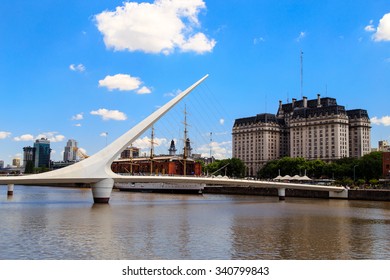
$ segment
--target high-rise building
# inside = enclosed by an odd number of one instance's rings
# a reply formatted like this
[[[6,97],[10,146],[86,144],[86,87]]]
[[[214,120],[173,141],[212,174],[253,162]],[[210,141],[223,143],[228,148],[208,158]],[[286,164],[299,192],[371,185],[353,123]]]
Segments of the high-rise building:
[[[246,164],[249,176],[255,176],[260,168],[269,160],[278,159],[284,156],[297,157],[302,157],[306,159],[318,159],[330,161],[345,157],[354,157],[358,158],[370,152],[370,121],[367,111],[362,109],[352,110],[345,110],[344,106],[339,106],[334,98],[322,98],[318,94],[316,99],[309,100],[305,97],[301,100],[292,99],[291,103],[282,104],[279,100],[279,107],[276,115],[272,114],[259,114],[253,117],[236,119],[233,128],[233,157],[239,158]]]
[[[35,161],[35,152],[36,148],[34,147],[28,146],[23,148],[23,166],[26,167],[28,162],[31,161],[34,165]]]
[[[2,160],[0,160],[0,169],[3,169],[4,167],[4,161]]]
[[[42,139],[37,139],[34,144],[35,152],[34,166],[37,167],[45,167],[49,168],[50,166],[50,156],[51,150],[50,145],[50,141],[45,138],[40,138]]]
[[[12,165],[19,168],[21,163],[21,162],[20,158],[13,158],[12,163]]]
[[[69,139],[64,149],[63,160],[66,162],[72,161],[76,161],[77,151],[78,147],[77,146],[77,141],[73,139]]]

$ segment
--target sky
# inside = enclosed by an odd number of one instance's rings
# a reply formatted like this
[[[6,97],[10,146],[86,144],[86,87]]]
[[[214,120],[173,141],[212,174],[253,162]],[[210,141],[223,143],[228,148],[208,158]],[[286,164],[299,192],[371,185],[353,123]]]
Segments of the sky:
[[[207,80],[184,101],[165,123],[155,125],[155,145],[159,152],[166,153],[171,140],[182,141],[184,110],[188,112],[187,121],[194,152],[221,158],[231,157],[232,127],[235,119],[252,116],[261,113],[277,113],[279,99],[285,102],[303,96],[313,99],[319,94],[323,97],[332,97],[348,109],[366,109],[371,119],[371,135],[372,147],[377,147],[379,140],[390,140],[390,1],[336,0],[323,1],[263,0],[166,0],[144,1],[18,0],[1,0],[0,6],[0,159],[7,165],[16,157],[22,158],[23,147],[32,146],[35,140],[42,137],[50,139],[53,160],[61,160],[64,147],[68,139],[77,139],[79,147],[89,154],[95,153],[124,133],[174,96],[207,74]],[[146,150],[151,136],[150,131],[133,144]]]

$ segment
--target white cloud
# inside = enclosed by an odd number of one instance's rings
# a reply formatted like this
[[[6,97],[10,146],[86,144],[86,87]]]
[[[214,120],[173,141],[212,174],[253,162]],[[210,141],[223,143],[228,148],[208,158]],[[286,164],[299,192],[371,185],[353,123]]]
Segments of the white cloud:
[[[373,20],[370,20],[369,25],[368,24],[365,28],[364,27],[365,31],[370,32],[375,32],[376,30],[373,24]]]
[[[137,93],[140,94],[150,94],[151,92],[151,91],[148,87],[144,86],[138,90]]]
[[[225,120],[222,118],[219,120],[219,123],[222,125],[224,125]]]
[[[390,116],[384,116],[380,118],[376,117],[371,118],[371,122],[374,124],[379,125],[390,126]]]
[[[386,14],[385,14],[379,22],[379,24],[376,30],[376,32],[373,36],[374,41],[390,41],[390,13]]]
[[[174,97],[178,95],[183,91],[179,89],[172,92],[166,93],[163,95],[166,97]]]
[[[137,77],[133,77],[129,75],[125,74],[117,74],[113,76],[107,76],[102,80],[99,81],[99,87],[106,87],[111,91],[116,89],[122,91],[130,91],[138,89],[142,83],[142,81]]]
[[[254,38],[253,43],[255,45],[256,45],[262,42],[265,42],[265,39],[262,37],[258,37],[260,38]]]
[[[217,159],[223,159],[230,158],[232,153],[231,152],[231,141],[220,142],[216,142],[212,142],[207,144],[202,145],[201,147],[197,149],[202,155],[204,157],[209,157],[210,155],[210,146],[211,148],[211,152],[213,157]]]
[[[151,146],[151,138],[145,136],[142,138],[140,138],[136,140],[132,143],[133,146],[139,148],[145,152],[149,155]],[[155,137],[153,140],[155,149],[156,148],[159,147],[166,147],[166,150],[168,150],[168,147],[170,143],[167,138],[161,138]]]
[[[49,141],[53,143],[54,142],[60,142],[64,141],[65,137],[64,135],[59,134],[56,132],[44,132],[46,133],[42,133],[35,137],[35,139],[39,139],[44,138],[48,139]]]
[[[200,54],[207,52],[210,52],[214,47],[216,43],[214,39],[210,41],[203,33],[198,33],[191,37],[185,42],[181,45],[181,50],[184,52],[189,52],[193,51]]]
[[[387,13],[380,19],[378,27],[376,29],[373,23],[373,20],[370,20],[370,24],[365,27],[365,31],[370,32],[376,32],[371,36],[372,40],[377,41],[390,41],[390,13]]]
[[[78,123],[73,126],[79,127],[83,126],[79,123]]]
[[[209,39],[204,33],[194,31],[200,28],[198,17],[199,12],[206,8],[205,3],[201,0],[181,1],[183,0],[156,0],[152,3],[146,3],[126,2],[121,6],[117,7],[115,11],[105,11],[95,16],[98,30],[103,34],[105,44],[107,48],[111,48],[117,51],[142,51],[146,53],[162,53],[166,55],[172,53],[177,49],[183,51],[191,51],[199,53],[211,52],[217,42],[213,39]]]
[[[69,67],[70,70],[77,72],[84,72],[86,69],[84,65],[82,64],[74,65],[76,64],[71,64]]]
[[[301,31],[299,35],[296,39],[297,42],[300,42],[302,39],[306,37],[306,32]]]
[[[14,141],[34,141],[34,140],[43,138],[47,139],[51,142],[60,142],[64,141],[65,137],[64,135],[59,134],[56,132],[44,132],[46,133],[42,133],[36,136],[34,136],[30,134],[26,134],[16,137],[14,137]]]
[[[4,139],[10,137],[11,133],[10,132],[0,131],[0,139]]]
[[[35,139],[33,135],[29,134],[25,134],[17,137],[14,137],[14,141],[33,141]]]
[[[85,149],[81,147],[80,147],[77,149],[81,151],[81,153],[84,153],[82,154],[87,155],[87,153],[86,149]]]
[[[103,120],[126,120],[127,118],[126,114],[117,110],[109,110],[102,108],[95,111],[91,111],[90,114],[92,115],[96,115],[101,116]]]
[[[80,114],[76,114],[74,117],[73,115],[71,119],[74,120],[82,120],[83,118],[83,113],[78,113]]]

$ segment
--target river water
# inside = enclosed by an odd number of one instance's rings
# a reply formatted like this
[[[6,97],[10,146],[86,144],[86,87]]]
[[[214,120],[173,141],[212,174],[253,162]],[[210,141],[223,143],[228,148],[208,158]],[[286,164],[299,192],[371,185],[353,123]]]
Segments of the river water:
[[[198,260],[205,259],[266,259],[270,260],[287,259],[303,260],[308,259],[334,260],[365,259],[390,259],[390,202],[359,201],[291,198],[287,197],[285,201],[279,201],[277,197],[245,196],[205,194],[201,195],[187,195],[136,193],[113,191],[109,204],[105,205],[94,204],[90,189],[24,186],[15,186],[14,195],[8,198],[6,185],[0,187],[0,259],[13,260],[18,259],[27,260],[44,259],[67,260],[89,260],[144,259],[148,260],[163,259],[167,260],[178,259]]]

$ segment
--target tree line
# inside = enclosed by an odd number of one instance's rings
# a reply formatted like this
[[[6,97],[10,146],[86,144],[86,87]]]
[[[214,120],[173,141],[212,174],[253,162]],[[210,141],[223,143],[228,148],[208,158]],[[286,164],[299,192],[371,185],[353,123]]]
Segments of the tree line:
[[[280,173],[281,176],[288,175],[293,176],[297,174],[302,176],[306,175],[313,179],[333,179],[339,181],[343,181],[347,184],[351,184],[355,183],[360,184],[378,181],[382,176],[382,152],[372,152],[358,159],[356,158],[342,158],[329,163],[318,159],[314,160],[306,160],[303,158],[295,158],[285,157],[278,160],[273,160],[266,163],[258,172],[258,177],[262,179],[268,179],[277,177]]]
[[[340,184],[347,185],[361,185],[369,183],[373,184],[377,184],[379,179],[382,178],[382,152],[372,152],[358,159],[356,158],[342,158],[331,162],[327,162],[319,159],[313,160],[307,160],[303,158],[296,158],[286,157],[276,160],[272,160],[268,162],[257,172],[257,179],[272,179],[278,176],[291,175],[289,176],[299,175],[301,176],[306,175],[312,179],[331,179]],[[246,176],[246,168],[244,163],[240,159],[234,158],[229,159],[217,160],[210,164],[203,166],[204,173],[209,175],[220,176],[226,176],[234,178],[241,178]]]

